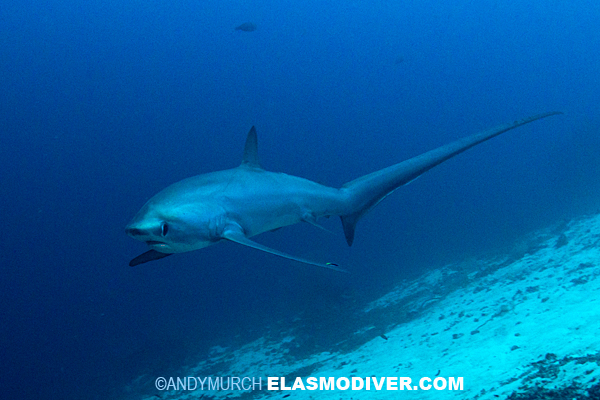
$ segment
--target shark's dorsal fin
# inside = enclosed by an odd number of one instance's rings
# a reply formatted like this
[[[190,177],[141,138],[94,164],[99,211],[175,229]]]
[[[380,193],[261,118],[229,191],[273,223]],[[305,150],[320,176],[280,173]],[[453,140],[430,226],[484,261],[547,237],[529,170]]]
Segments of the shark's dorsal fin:
[[[257,135],[256,130],[253,125],[247,136],[244,151],[243,160],[241,165],[250,167],[255,168],[261,168],[258,157],[257,140]]]

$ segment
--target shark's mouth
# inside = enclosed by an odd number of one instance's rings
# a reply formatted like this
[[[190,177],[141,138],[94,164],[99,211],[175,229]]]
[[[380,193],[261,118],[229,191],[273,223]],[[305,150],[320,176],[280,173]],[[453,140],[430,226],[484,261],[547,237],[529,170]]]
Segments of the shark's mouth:
[[[146,241],[146,244],[150,246],[155,245],[166,245],[166,243],[165,242],[157,241]]]
[[[168,243],[160,241],[159,241],[150,240],[145,242],[150,248],[160,252],[169,253],[173,252],[172,251],[171,247]]]

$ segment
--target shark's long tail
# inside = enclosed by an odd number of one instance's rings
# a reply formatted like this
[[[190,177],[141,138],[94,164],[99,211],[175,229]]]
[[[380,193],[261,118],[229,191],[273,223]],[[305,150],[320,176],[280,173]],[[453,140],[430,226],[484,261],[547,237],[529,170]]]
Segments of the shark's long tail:
[[[355,226],[359,219],[388,195],[398,188],[408,183],[435,166],[461,153],[474,146],[510,130],[537,120],[562,113],[558,112],[548,112],[499,126],[489,130],[461,139],[389,167],[358,178],[343,185],[341,189],[346,200],[346,213],[341,218],[345,235],[348,245],[352,245],[354,238]]]

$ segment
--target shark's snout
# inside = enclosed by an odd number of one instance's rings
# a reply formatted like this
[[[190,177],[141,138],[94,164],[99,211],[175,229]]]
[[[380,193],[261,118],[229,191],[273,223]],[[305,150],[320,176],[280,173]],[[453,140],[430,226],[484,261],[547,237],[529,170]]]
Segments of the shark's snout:
[[[152,230],[144,229],[132,224],[126,226],[125,231],[127,235],[135,239],[140,241],[145,242],[149,245],[164,244],[164,241],[156,241],[156,235],[153,234]]]
[[[152,228],[148,229],[140,227],[139,224],[131,223],[125,227],[125,231],[128,236],[145,243],[152,249],[160,252],[169,253],[174,252],[170,244],[164,241],[156,239],[161,239],[165,236],[164,233],[165,232],[164,223],[157,228]],[[159,230],[158,234],[154,231]]]
[[[145,235],[144,234],[144,231],[133,226],[129,225],[125,228],[125,230],[126,234],[131,237],[134,238]]]

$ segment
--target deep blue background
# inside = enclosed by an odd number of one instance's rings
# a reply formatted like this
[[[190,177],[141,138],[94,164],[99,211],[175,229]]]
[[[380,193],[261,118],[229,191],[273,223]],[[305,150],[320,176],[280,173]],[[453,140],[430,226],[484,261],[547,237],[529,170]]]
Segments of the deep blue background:
[[[142,373],[156,375],[192,360],[209,346],[258,334],[260,327],[304,310],[315,310],[353,298],[368,299],[390,287],[394,281],[420,270],[508,248],[530,230],[600,207],[600,134],[600,4],[596,1],[445,1],[415,2],[363,1],[342,2],[302,1],[143,1],[5,0],[0,8],[0,174],[1,179],[0,302],[0,386],[3,398],[100,398],[122,392],[123,386]],[[359,223],[354,247],[348,249],[338,219],[324,222],[334,236],[308,226],[296,226],[263,235],[256,240],[290,253],[325,261],[334,260],[354,272],[349,276],[322,271],[228,243],[129,269],[127,261],[147,249],[124,234],[123,227],[151,195],[180,178],[239,165],[245,136],[251,125],[257,125],[262,166],[335,186],[463,136],[536,113],[557,109],[567,113],[515,130],[447,162],[391,196]],[[234,32],[234,27],[249,20],[258,25],[256,32]]]

